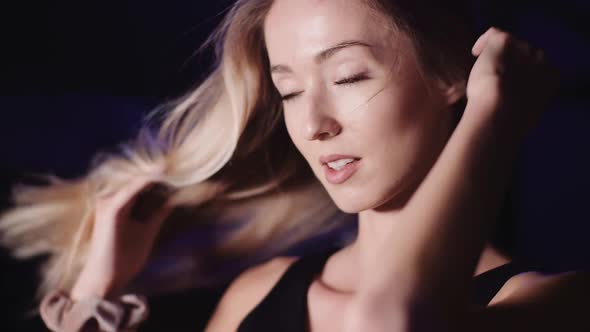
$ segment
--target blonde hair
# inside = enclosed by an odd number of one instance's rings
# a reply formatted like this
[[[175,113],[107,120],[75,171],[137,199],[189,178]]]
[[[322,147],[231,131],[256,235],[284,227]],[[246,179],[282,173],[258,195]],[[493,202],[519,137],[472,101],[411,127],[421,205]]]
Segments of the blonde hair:
[[[152,112],[135,139],[121,145],[120,153],[98,153],[85,177],[67,180],[48,175],[44,177],[49,183],[42,186],[16,185],[13,192],[13,207],[0,216],[0,243],[11,248],[17,257],[29,257],[41,254],[50,254],[43,268],[40,297],[53,288],[70,289],[77,277],[87,254],[94,218],[94,198],[102,192],[120,189],[133,177],[146,176],[173,189],[170,200],[175,207],[191,212],[173,214],[165,221],[162,232],[171,234],[196,223],[226,223],[235,220],[247,220],[211,248],[196,254],[201,257],[242,257],[259,250],[276,254],[319,232],[330,230],[340,223],[339,211],[290,140],[283,123],[280,97],[272,85],[263,35],[263,22],[273,0],[237,0],[205,46],[214,46],[217,59],[209,76],[191,93]]]
[[[233,6],[220,26],[207,43],[215,47],[218,60],[209,76],[194,91],[175,102],[158,109],[148,116],[136,139],[121,145],[121,153],[98,154],[87,175],[78,179],[66,180],[51,176],[44,177],[49,183],[43,186],[17,185],[13,191],[13,207],[0,216],[1,243],[13,249],[15,256],[23,258],[41,254],[50,254],[43,270],[39,296],[54,288],[70,289],[78,276],[87,253],[94,218],[94,197],[102,192],[120,188],[133,177],[146,176],[175,190],[169,202],[177,208],[190,209],[192,213],[174,214],[164,223],[162,231],[170,233],[188,224],[240,220],[248,220],[214,247],[201,254],[206,255],[243,256],[261,249],[277,253],[329,226],[337,209],[321,185],[314,177],[305,161],[291,143],[282,122],[281,106],[268,75],[263,36],[263,21],[272,1],[240,0]]]

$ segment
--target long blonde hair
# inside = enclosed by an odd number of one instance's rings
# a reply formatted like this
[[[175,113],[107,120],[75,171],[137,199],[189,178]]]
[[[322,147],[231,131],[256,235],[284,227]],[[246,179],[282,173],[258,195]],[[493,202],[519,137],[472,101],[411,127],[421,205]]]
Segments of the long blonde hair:
[[[209,249],[196,254],[205,257],[242,257],[258,250],[278,253],[319,232],[329,230],[338,225],[340,213],[289,138],[283,122],[281,101],[272,84],[263,35],[263,22],[273,0],[237,0],[220,25],[205,45],[214,47],[217,59],[209,76],[189,94],[152,112],[146,119],[136,138],[121,145],[119,153],[98,153],[85,177],[67,180],[50,175],[45,177],[49,184],[41,186],[16,185],[13,192],[13,207],[0,216],[0,241],[18,257],[29,257],[41,254],[50,254],[43,270],[39,296],[54,288],[70,289],[77,277],[87,254],[94,218],[94,197],[102,192],[122,188],[133,176],[147,176],[173,189],[171,201],[174,206],[192,213],[174,214],[165,221],[162,232],[174,235],[181,228],[199,223],[226,223],[236,220],[246,221]],[[461,50],[454,43],[445,54],[445,73],[465,77],[464,56],[450,65],[453,50]],[[396,19],[395,12],[404,14],[397,5],[389,14],[407,32],[412,32],[412,21]],[[385,1],[372,1],[375,9],[386,11]],[[417,50],[426,49],[424,44],[417,43]],[[418,33],[413,38],[428,41]],[[437,63],[422,62],[436,67]]]

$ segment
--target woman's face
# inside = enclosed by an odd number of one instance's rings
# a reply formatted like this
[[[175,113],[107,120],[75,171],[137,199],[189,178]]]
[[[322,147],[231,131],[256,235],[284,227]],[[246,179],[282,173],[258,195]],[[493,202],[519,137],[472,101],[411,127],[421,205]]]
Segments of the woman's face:
[[[414,188],[430,168],[447,140],[452,118],[449,105],[454,101],[440,88],[427,89],[427,83],[420,74],[411,43],[407,38],[388,29],[385,18],[377,15],[358,1],[344,0],[276,0],[265,20],[265,37],[274,85],[284,99],[283,104],[285,121],[290,137],[339,208],[345,212],[354,213],[373,208],[384,207]],[[335,165],[326,163],[335,160]]]

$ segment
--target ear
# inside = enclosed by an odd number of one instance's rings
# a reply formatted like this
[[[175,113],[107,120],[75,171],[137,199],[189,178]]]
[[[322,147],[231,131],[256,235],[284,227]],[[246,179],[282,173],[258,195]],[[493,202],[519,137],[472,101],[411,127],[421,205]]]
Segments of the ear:
[[[457,81],[450,84],[441,80],[437,80],[437,87],[439,90],[447,105],[452,105],[461,99],[466,95],[466,81],[464,80]]]

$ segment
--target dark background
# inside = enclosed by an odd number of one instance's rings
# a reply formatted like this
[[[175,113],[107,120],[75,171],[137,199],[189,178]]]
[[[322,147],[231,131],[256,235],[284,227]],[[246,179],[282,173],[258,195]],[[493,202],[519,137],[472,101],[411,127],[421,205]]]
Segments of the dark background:
[[[232,2],[228,0],[208,1],[122,1],[22,1],[15,5],[0,4],[0,184],[3,199],[2,206],[6,206],[9,186],[26,172],[52,173],[66,178],[83,174],[96,150],[110,148],[133,135],[138,128],[141,116],[160,103],[184,93],[203,77],[210,59],[210,54],[195,55],[195,51],[221,17],[221,12]],[[518,255],[553,270],[589,269],[590,263],[588,192],[590,184],[590,99],[588,94],[590,71],[590,40],[589,36],[590,2],[583,0],[566,0],[550,2],[504,0],[475,3],[481,31],[492,24],[506,29],[546,50],[549,57],[561,70],[562,82],[561,90],[536,129],[530,135],[519,163],[513,196]],[[43,330],[38,319],[22,319],[21,314],[30,303],[36,281],[35,268],[42,258],[18,263],[1,251],[0,289],[4,308],[1,312],[3,326],[14,324],[10,331],[32,331]],[[201,327],[222,289],[196,291],[158,299],[152,305],[154,330],[166,330],[156,326],[172,319],[194,331]]]

